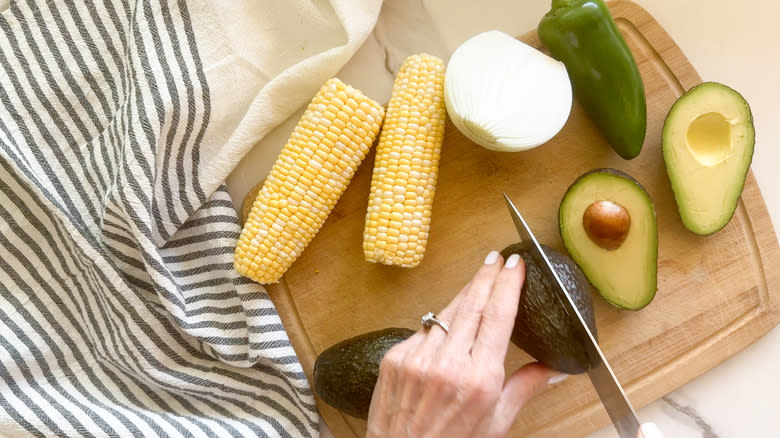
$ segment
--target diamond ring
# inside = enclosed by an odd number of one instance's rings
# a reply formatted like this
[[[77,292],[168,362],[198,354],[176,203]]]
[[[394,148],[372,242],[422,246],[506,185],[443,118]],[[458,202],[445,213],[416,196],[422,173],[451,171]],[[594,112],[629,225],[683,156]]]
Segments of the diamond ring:
[[[443,329],[447,334],[449,331],[448,325],[439,319],[437,317],[434,313],[428,311],[421,319],[421,323],[423,327],[428,328],[432,327],[433,325],[437,325]]]

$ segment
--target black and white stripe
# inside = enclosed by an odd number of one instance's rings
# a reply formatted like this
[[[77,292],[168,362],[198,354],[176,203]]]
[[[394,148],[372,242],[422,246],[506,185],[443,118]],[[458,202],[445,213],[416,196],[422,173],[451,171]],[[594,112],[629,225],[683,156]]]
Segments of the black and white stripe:
[[[206,184],[199,178],[205,158],[200,155],[211,117],[210,91],[186,1],[147,0],[15,1],[0,14],[0,436],[19,433],[35,436],[316,436],[318,419],[312,393],[274,307],[262,287],[239,276],[232,267],[233,250],[241,228],[226,187]]]

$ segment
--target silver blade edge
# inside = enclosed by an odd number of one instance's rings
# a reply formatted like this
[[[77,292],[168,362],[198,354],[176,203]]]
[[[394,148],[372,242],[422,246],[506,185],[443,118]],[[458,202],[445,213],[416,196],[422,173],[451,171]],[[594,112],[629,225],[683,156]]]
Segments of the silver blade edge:
[[[507,195],[503,193],[505,199],[515,226],[520,236],[523,241],[530,241],[543,261],[543,267],[555,280],[559,293],[565,298],[560,300],[569,316],[578,322],[577,326],[582,330],[582,340],[591,363],[591,368],[588,372],[589,377],[606,410],[621,438],[636,438],[640,427],[635,411],[622,388],[593,335],[545,253],[522,216]]]

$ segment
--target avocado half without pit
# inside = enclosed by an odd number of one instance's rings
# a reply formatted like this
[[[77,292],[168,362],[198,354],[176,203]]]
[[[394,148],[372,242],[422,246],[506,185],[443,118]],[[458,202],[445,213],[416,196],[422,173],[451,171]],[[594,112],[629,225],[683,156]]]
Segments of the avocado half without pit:
[[[647,305],[654,298],[657,287],[657,228],[655,212],[650,196],[639,182],[623,172],[613,169],[595,169],[580,176],[568,189],[561,202],[559,210],[559,227],[562,240],[568,252],[603,298],[612,305],[622,309],[637,310]]]
[[[739,93],[723,84],[708,82],[693,87],[675,102],[665,120],[663,131],[663,156],[682,222],[692,232],[703,235],[711,234],[723,228],[730,220],[736,208],[753,155],[755,138],[752,116],[748,103]]]

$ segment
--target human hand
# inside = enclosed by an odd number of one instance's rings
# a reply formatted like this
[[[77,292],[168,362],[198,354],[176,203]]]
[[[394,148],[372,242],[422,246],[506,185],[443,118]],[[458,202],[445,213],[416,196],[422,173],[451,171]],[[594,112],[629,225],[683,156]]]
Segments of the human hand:
[[[521,288],[525,277],[525,266],[519,255],[512,255],[504,262],[496,251],[489,254],[473,278],[437,317],[450,326],[449,334],[439,326],[423,329],[388,351],[382,361],[369,412],[367,437],[417,438],[432,437],[500,437],[505,436],[522,406],[552,379],[560,380],[560,374],[538,363],[532,363],[522,367],[505,380],[504,362],[517,311]]]

